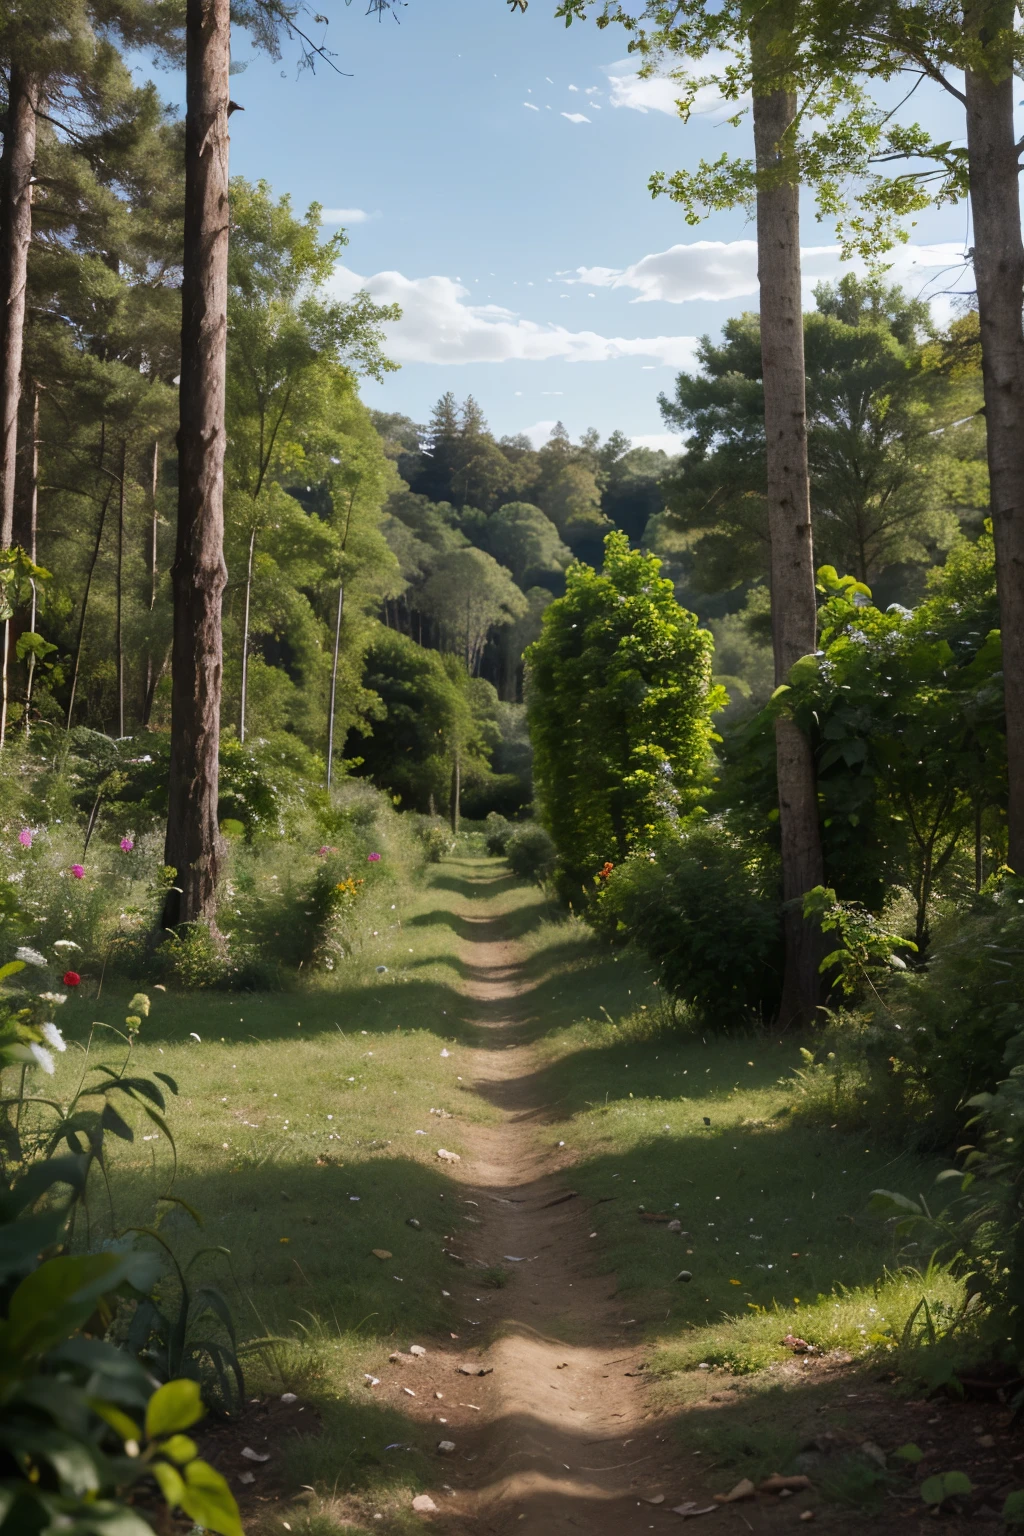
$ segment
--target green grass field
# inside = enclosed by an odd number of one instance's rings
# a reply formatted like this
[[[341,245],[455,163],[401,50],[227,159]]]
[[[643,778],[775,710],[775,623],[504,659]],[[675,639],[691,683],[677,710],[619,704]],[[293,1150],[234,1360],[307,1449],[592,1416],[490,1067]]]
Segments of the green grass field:
[[[323,1428],[288,1450],[289,1474],[326,1497],[352,1493],[387,1522],[372,1529],[402,1531],[407,1493],[427,1471],[424,1432],[368,1394],[363,1383],[394,1347],[446,1332],[453,1321],[441,1241],[462,1223],[436,1149],[461,1150],[460,1126],[498,1113],[467,1088],[473,1077],[471,1008],[458,989],[468,967],[458,948],[471,931],[455,908],[503,915],[503,932],[523,944],[522,1034],[537,1047],[537,1101],[549,1107],[538,1133],[570,1163],[572,1181],[591,1206],[594,1266],[615,1276],[666,1395],[681,1406],[707,1387],[709,1375],[749,1378],[753,1390],[734,1409],[735,1464],[746,1469],[782,1459],[786,1441],[765,1367],[789,1357],[780,1340],[791,1329],[821,1349],[887,1351],[923,1292],[952,1305],[957,1287],[940,1273],[925,1281],[907,1272],[890,1230],[866,1214],[868,1194],[879,1185],[914,1193],[931,1185],[935,1170],[917,1158],[871,1140],[801,1123],[792,1111],[798,1046],[763,1035],[707,1040],[672,1018],[651,978],[633,957],[601,947],[581,922],[558,915],[537,889],[513,881],[494,860],[453,859],[433,867],[343,970],[298,992],[254,995],[156,993],[133,1058],[137,1071],[167,1071],[180,1085],[167,1113],[178,1146],[174,1191],[202,1214],[201,1232],[181,1208],[168,1208],[161,1230],[182,1260],[209,1244],[229,1251],[200,1259],[198,1270],[230,1296],[243,1337],[281,1340],[250,1358],[251,1390],[299,1390],[316,1405]],[[141,1119],[134,1144],[117,1143],[110,1174],[117,1225],[147,1224],[174,1164],[167,1140]],[[119,1023],[129,994],[106,990],[100,1004],[78,996],[62,1011],[61,1026],[79,1043],[96,1017]],[[643,1213],[668,1213],[682,1221],[682,1235],[642,1220]],[[124,1048],[112,1036],[95,1054],[117,1065]],[[94,1241],[106,1232],[105,1202],[93,1199]],[[61,1059],[58,1088],[79,1068],[74,1050]],[[399,1460],[384,1448],[397,1441],[417,1448]],[[684,1430],[698,1447],[703,1428]]]

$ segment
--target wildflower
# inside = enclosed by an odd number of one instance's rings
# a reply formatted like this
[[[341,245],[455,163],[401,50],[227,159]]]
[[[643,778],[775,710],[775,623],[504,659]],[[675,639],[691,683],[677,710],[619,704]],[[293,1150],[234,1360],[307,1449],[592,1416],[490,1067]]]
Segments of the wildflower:
[[[67,1002],[67,993],[44,992],[39,995],[40,999],[47,1002],[53,1006],[60,1006]]]
[[[32,847],[33,837],[32,829],[25,827],[19,833],[18,840],[22,847],[28,848]]]
[[[320,857],[325,858],[338,850],[335,847],[327,845],[322,845],[317,851]]]
[[[66,1051],[66,1044],[58,1027],[52,1022],[46,1022],[41,1025],[41,1032],[46,1043],[57,1051],[62,1052]]]
[[[55,1069],[53,1058],[49,1050],[39,1044],[31,1043],[28,1048],[36,1063],[49,1075],[53,1075]]]
[[[48,963],[44,956],[34,949],[28,946],[19,946],[16,952],[15,958],[23,963],[45,968]]]
[[[76,863],[70,866],[70,871],[75,879],[80,879],[84,878],[85,874],[84,866]]]
[[[80,974],[72,970],[70,970],[64,973],[62,980],[64,985],[68,987],[77,987],[80,983],[81,979]]]
[[[379,862],[381,858],[380,854],[376,852],[372,852],[367,855],[367,861],[371,863]]]
[[[119,845],[121,850],[127,853],[132,851],[134,847],[134,840],[129,836],[125,836],[120,841]]]

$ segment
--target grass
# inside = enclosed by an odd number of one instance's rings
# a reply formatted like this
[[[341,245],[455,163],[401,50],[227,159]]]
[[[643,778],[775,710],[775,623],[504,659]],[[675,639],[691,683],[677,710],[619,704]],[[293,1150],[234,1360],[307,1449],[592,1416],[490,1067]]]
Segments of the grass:
[[[231,1256],[201,1260],[202,1272],[229,1292],[244,1335],[281,1339],[253,1359],[252,1389],[297,1390],[315,1405],[322,1427],[287,1450],[288,1475],[319,1494],[292,1531],[338,1535],[340,1520],[385,1518],[350,1529],[397,1533],[409,1528],[408,1495],[429,1473],[427,1430],[366,1392],[363,1372],[376,1373],[391,1349],[449,1330],[453,1319],[443,1247],[463,1223],[436,1149],[462,1150],[460,1125],[497,1116],[487,1099],[467,1091],[478,1033],[460,986],[473,971],[459,945],[477,930],[453,908],[502,917],[502,932],[523,946],[522,1036],[536,1044],[542,1138],[563,1149],[575,1185],[591,1207],[594,1265],[615,1278],[650,1345],[649,1362],[671,1402],[701,1405],[722,1384],[737,1395],[708,1422],[687,1418],[687,1442],[743,1476],[788,1468],[820,1386],[793,1364],[781,1341],[790,1330],[824,1351],[897,1354],[899,1334],[922,1294],[949,1314],[959,1301],[958,1285],[939,1270],[915,1276],[929,1256],[899,1248],[891,1229],[866,1214],[869,1192],[880,1185],[913,1194],[932,1185],[934,1166],[880,1140],[801,1122],[792,1072],[801,1065],[797,1042],[764,1036],[702,1037],[664,1003],[653,977],[635,957],[603,948],[581,922],[555,913],[537,889],[510,880],[493,861],[461,856],[429,868],[416,888],[398,892],[388,922],[333,974],[297,992],[245,995],[155,993],[133,1064],[141,1072],[170,1072],[181,1088],[168,1113],[179,1151],[175,1191],[202,1211],[202,1233],[180,1209],[165,1218],[163,1230],[182,1257],[214,1243]],[[111,1173],[120,1225],[147,1220],[171,1173],[171,1148],[160,1138],[117,1146]],[[83,1040],[94,1017],[120,1021],[129,992],[106,991],[101,1004],[76,996],[60,1017],[71,1039]],[[652,1212],[680,1219],[682,1235],[641,1219]],[[498,1289],[508,1276],[497,1269],[479,1283]],[[70,1051],[56,1083],[66,1085],[74,1065]]]

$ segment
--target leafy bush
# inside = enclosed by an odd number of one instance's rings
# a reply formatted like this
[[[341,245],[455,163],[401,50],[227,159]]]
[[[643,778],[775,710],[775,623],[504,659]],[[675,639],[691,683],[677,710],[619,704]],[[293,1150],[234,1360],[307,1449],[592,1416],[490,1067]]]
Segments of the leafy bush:
[[[543,827],[536,823],[526,823],[513,830],[506,843],[505,855],[514,874],[522,878],[534,879],[542,884],[551,879],[555,869],[557,856],[554,844]]]
[[[440,818],[420,817],[417,820],[417,832],[423,846],[425,856],[428,863],[439,863],[453,852],[456,844],[456,839],[447,823]]]
[[[486,818],[485,840],[488,854],[498,857],[504,857],[507,852],[509,841],[515,829],[512,823],[499,813],[491,811]]]
[[[618,867],[607,866],[598,879],[599,893],[589,917],[599,931],[635,943],[659,966],[663,983],[673,996],[694,1006],[707,1024],[717,1028],[739,1027],[749,1022],[751,1014],[769,1016],[777,1005],[781,981],[781,928],[775,860],[762,848],[739,840],[719,821],[704,821],[674,840],[663,839],[652,852],[636,852]]]

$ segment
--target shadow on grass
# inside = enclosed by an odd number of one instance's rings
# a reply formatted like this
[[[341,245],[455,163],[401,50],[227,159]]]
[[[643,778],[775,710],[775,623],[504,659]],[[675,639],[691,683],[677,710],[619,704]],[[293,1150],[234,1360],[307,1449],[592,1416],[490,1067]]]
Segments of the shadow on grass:
[[[501,914],[490,914],[485,910],[473,916],[456,913],[445,907],[419,914],[408,921],[407,926],[417,928],[439,926],[447,927],[466,943],[513,941],[521,938],[557,914],[543,904],[528,904]]]

